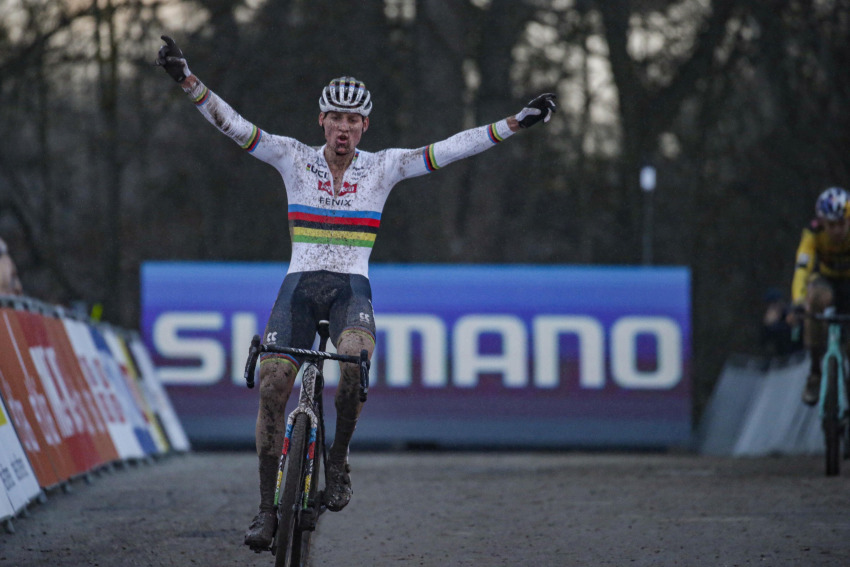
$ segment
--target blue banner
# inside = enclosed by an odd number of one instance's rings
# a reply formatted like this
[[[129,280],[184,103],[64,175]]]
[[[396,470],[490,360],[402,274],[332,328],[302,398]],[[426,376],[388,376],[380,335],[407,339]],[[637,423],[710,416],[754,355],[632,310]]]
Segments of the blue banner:
[[[689,443],[691,431],[691,318],[689,270],[680,267],[638,268],[633,267],[376,265],[369,270],[378,332],[370,394],[354,440],[363,443],[430,443],[449,446],[561,446],[661,448]],[[241,375],[251,337],[262,332],[287,268],[286,264],[161,262],[142,265],[142,332],[189,437],[195,443],[250,443],[253,438],[258,393],[246,389]],[[331,400],[339,371],[327,364],[327,400]]]

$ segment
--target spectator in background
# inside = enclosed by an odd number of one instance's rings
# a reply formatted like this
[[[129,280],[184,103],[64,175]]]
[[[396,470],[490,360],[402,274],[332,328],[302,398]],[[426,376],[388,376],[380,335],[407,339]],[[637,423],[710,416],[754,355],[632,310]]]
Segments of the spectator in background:
[[[777,288],[768,288],[764,298],[766,307],[762,325],[761,343],[765,353],[772,356],[782,356],[791,354],[802,349],[802,333],[790,314],[790,305]]]
[[[0,239],[0,295],[23,295],[22,286],[18,276],[16,267],[8,251],[8,248],[4,240]]]

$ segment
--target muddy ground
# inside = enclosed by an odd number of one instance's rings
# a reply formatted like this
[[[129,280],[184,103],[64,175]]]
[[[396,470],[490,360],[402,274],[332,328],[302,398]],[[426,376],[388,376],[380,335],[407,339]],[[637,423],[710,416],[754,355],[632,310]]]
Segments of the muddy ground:
[[[532,453],[377,453],[351,453],[355,498],[343,512],[323,514],[314,542],[313,565],[320,566],[712,566],[850,566],[850,462],[841,478],[825,478],[821,457],[717,458],[682,454]],[[13,520],[14,534],[0,534],[0,566],[267,566],[273,563],[271,554],[255,554],[242,546],[242,535],[256,507],[256,464],[250,452],[198,452],[124,467],[96,475],[90,483],[74,481],[69,492],[53,491],[45,504],[34,505],[26,516]]]

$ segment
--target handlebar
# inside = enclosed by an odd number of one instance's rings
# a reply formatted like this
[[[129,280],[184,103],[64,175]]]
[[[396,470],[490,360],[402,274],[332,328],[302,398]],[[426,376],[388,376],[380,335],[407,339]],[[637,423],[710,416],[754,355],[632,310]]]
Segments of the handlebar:
[[[812,318],[819,321],[824,321],[830,323],[845,323],[850,322],[850,314],[827,314],[815,314],[811,315]]]
[[[850,322],[850,314],[846,313],[838,313],[834,307],[827,307],[823,313],[816,313],[806,315],[813,319],[830,323],[845,323]]]
[[[244,377],[247,387],[250,389],[254,387],[254,379],[255,369],[258,357],[263,347],[260,343],[260,339],[259,335],[254,335],[249,350],[249,354],[244,373]]]
[[[248,388],[253,388],[256,364],[260,354],[264,352],[271,353],[287,354],[301,357],[316,362],[320,360],[334,360],[347,363],[358,364],[360,373],[360,392],[359,397],[361,402],[365,402],[368,396],[370,363],[367,350],[363,349],[358,356],[295,348],[262,344],[259,335],[254,335],[249,350],[249,354],[244,373],[244,377]]]
[[[360,389],[359,398],[360,402],[364,402],[367,400],[369,385],[369,377],[370,361],[368,357],[368,351],[364,348],[360,353],[359,359],[360,379]]]

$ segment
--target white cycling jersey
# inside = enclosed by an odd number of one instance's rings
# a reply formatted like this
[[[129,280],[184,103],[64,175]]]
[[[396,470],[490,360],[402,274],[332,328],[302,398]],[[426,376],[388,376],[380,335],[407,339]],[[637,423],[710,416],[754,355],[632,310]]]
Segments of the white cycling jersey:
[[[275,167],[282,176],[286,190],[292,251],[288,273],[320,270],[368,276],[368,261],[380,224],[382,211],[390,191],[401,180],[430,173],[452,162],[481,152],[500,142],[512,134],[506,120],[464,131],[442,141],[417,149],[388,149],[374,153],[358,150],[344,175],[339,193],[335,195],[333,179],[324,155],[324,147],[311,147],[289,137],[268,134],[245,119],[198,80],[184,87],[207,120],[257,158]]]

